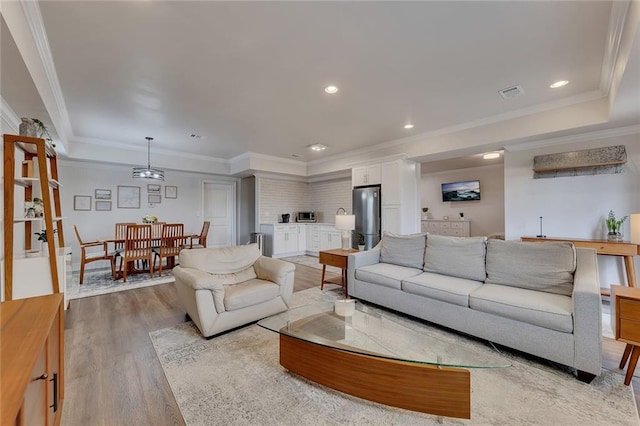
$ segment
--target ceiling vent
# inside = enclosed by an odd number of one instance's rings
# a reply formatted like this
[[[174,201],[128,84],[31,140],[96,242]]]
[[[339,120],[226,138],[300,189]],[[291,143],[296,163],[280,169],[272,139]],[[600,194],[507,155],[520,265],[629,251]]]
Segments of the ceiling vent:
[[[501,98],[507,99],[515,97],[520,95],[524,93],[524,91],[520,84],[515,86],[510,87],[500,90],[499,89],[499,94],[503,97]]]

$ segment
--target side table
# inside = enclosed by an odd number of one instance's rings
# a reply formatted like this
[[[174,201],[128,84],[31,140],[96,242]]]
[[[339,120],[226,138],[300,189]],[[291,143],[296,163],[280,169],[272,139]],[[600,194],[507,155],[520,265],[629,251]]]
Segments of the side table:
[[[615,338],[620,341],[626,343],[625,349],[620,363],[619,368],[623,369],[629,360],[629,364],[625,378],[624,385],[629,385],[632,379],[640,354],[640,288],[635,288],[616,285],[611,285],[611,315]]]
[[[360,250],[354,249],[331,249],[333,250],[319,251],[319,263],[323,265],[321,283],[321,291],[325,282],[326,265],[337,267],[342,269],[342,287],[344,292],[345,298],[348,298],[348,290],[346,282],[346,277],[348,262],[348,256],[349,254],[358,252]]]

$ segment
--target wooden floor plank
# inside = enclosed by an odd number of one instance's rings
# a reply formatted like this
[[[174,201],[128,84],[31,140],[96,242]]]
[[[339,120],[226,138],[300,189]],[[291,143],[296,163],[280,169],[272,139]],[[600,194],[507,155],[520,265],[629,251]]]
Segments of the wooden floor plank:
[[[65,320],[65,377],[66,381],[64,411],[62,418],[62,425],[159,425],[184,425],[183,420],[150,339],[148,332],[177,325],[185,321],[185,313],[180,304],[173,284],[160,285],[72,301]],[[321,270],[296,264],[294,292],[320,286]],[[611,369],[616,368],[625,346],[611,339],[603,338],[603,367]],[[340,286],[340,274],[332,274],[329,279]],[[640,377],[634,376],[633,386],[640,391]],[[640,398],[636,397],[636,402],[640,405]]]

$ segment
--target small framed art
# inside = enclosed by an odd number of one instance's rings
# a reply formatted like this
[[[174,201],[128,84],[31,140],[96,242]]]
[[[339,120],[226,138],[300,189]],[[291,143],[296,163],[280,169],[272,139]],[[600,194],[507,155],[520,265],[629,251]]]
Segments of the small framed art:
[[[119,208],[140,209],[140,186],[118,186],[117,189],[117,207]]]
[[[98,211],[111,211],[112,209],[112,202],[110,201],[102,201],[96,200],[95,203],[95,210]]]
[[[111,192],[113,192],[109,189],[95,189],[95,199],[98,200],[111,200]]]
[[[158,193],[158,195],[161,191],[161,185],[153,184],[148,184],[147,187],[147,192],[151,194],[152,193]]]
[[[175,186],[165,186],[165,198],[170,199],[177,199],[177,192],[178,188]]]
[[[148,194],[148,201],[149,203],[156,204],[161,203],[161,195],[157,194]]]
[[[79,211],[91,211],[91,204],[92,198],[91,196],[75,195],[74,198],[74,210]]]

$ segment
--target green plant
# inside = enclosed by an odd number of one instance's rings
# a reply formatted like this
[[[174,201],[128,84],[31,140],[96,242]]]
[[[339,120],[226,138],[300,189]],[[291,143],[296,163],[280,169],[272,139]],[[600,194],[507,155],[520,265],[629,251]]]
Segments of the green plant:
[[[52,141],[53,140],[50,135],[46,126],[41,120],[34,118],[32,118],[33,121],[38,127],[39,136],[42,137],[48,141]]]
[[[363,234],[362,233],[358,233],[357,235],[358,245],[365,245],[365,239]]]
[[[46,230],[43,229],[43,230],[33,233],[38,236],[38,237],[37,241],[48,242]],[[57,230],[54,229],[53,232],[55,234]]]
[[[628,217],[629,216],[625,216],[620,219],[616,219],[615,214],[613,210],[610,210],[607,218],[606,221],[605,220],[609,233],[619,233],[622,225],[624,222]]]

